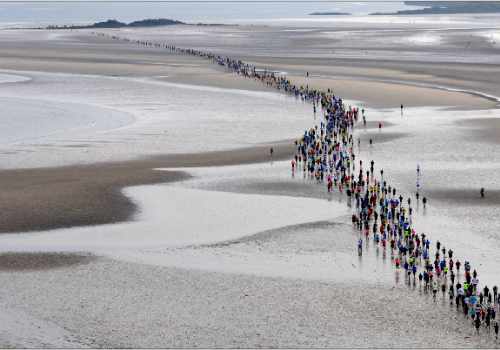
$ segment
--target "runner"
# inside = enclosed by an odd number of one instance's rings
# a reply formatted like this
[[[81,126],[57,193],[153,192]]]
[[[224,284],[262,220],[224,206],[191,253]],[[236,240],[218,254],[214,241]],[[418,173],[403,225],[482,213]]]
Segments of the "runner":
[[[433,279],[432,284],[433,300],[436,301],[437,294],[438,290],[438,284],[436,280],[434,280]]]
[[[474,323],[476,330],[476,331],[479,336],[479,329],[481,325],[481,321],[479,316],[478,314],[475,318]]]
[[[450,305],[453,305],[453,301],[455,297],[454,294],[454,287],[452,283],[449,287],[449,295]],[[443,285],[444,287],[444,284]]]

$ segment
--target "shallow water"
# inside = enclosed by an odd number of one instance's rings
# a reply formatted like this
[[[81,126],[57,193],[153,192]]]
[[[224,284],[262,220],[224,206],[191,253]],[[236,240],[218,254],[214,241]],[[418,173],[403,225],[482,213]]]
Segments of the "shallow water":
[[[21,72],[31,81],[14,84],[0,84],[0,98],[4,108],[1,117],[6,127],[2,129],[0,168],[50,166],[124,159],[157,154],[194,152],[227,149],[292,138],[296,136],[297,126],[308,127],[309,119],[303,116],[312,115],[312,109],[309,105],[274,92],[260,92],[175,84],[146,79]],[[214,110],[213,101],[224,101]]]
[[[125,223],[56,230],[30,234],[5,234],[0,236],[3,251],[23,251],[30,250],[91,251],[111,253],[115,251],[174,247],[213,243],[243,237],[263,231],[284,226],[329,219],[341,215],[346,215],[347,211],[345,207],[337,203],[313,199],[305,199],[299,202],[292,197],[239,194],[201,190],[169,185],[139,186],[126,189],[124,193],[140,205],[141,211],[132,222]]]

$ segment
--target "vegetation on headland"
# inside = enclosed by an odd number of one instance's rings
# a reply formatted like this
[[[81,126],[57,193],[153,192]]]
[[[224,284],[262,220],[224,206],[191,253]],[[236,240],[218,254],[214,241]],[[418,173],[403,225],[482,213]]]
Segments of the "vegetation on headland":
[[[391,13],[382,13],[380,12],[370,14],[372,15],[412,15],[435,14],[462,14],[485,13],[500,13],[500,1],[405,1],[404,4],[410,6],[419,6],[424,7],[417,9],[401,10]]]
[[[109,19],[105,21],[99,22],[94,23],[89,25],[51,25],[46,27],[46,29],[92,29],[113,28],[136,27],[154,27],[159,26],[178,25],[182,25],[187,24],[180,21],[169,19],[161,18],[156,19],[146,19],[132,22],[128,23],[121,22],[114,19]]]

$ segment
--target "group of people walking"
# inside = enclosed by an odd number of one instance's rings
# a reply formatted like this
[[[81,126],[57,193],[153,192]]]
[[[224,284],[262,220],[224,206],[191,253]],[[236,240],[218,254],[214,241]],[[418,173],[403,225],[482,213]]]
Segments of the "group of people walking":
[[[390,251],[394,268],[404,270],[407,281],[418,282],[425,292],[431,293],[434,300],[439,297],[439,293],[467,317],[478,333],[482,327],[490,333],[491,327],[498,338],[499,325],[496,316],[500,306],[500,298],[497,286],[480,288],[478,273],[469,261],[462,261],[454,255],[453,250],[438,241],[433,242],[428,234],[416,232],[413,223],[412,197],[404,197],[396,188],[386,181],[383,169],[376,171],[374,160],[366,163],[356,157],[355,126],[361,117],[366,124],[365,110],[350,106],[346,106],[342,99],[334,94],[330,89],[323,91],[304,86],[296,86],[284,75],[273,71],[263,70],[237,59],[198,50],[182,48],[172,45],[140,40],[133,40],[112,35],[112,39],[131,42],[141,46],[164,49],[177,54],[196,56],[207,59],[231,72],[243,77],[259,81],[266,86],[271,87],[312,104],[314,114],[321,110],[322,117],[319,124],[304,131],[303,135],[295,141],[295,154],[291,162],[292,174],[302,171],[303,175],[326,187],[327,193],[337,191],[347,198],[347,203],[352,209],[352,224],[359,232],[357,246],[359,256],[363,254],[363,248],[370,240],[385,251]],[[425,207],[427,199],[417,192],[415,201],[421,201]],[[360,141],[358,137],[357,145],[360,150]],[[101,33],[95,35],[107,35]]]

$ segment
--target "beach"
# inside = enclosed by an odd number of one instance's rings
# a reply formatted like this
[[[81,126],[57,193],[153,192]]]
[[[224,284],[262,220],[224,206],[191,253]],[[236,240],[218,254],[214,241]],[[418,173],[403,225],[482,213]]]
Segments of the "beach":
[[[287,23],[273,26],[171,26],[152,29],[55,30],[1,30],[0,35],[0,99],[4,107],[0,167],[0,280],[0,308],[6,320],[0,328],[0,347],[496,347],[493,337],[476,337],[471,326],[442,299],[435,306],[418,285],[407,285],[404,275],[392,269],[390,255],[370,245],[362,258],[355,253],[357,233],[351,225],[351,211],[343,194],[330,193],[300,172],[291,176],[290,163],[296,150],[294,140],[321,120],[309,103],[277,91],[256,80],[244,78],[204,58],[138,45],[132,40],[145,40],[231,55],[264,69],[285,73],[292,83],[321,90],[332,89],[346,104],[364,109],[369,123],[356,125],[355,135],[360,141],[358,156],[367,163],[372,159],[402,194],[414,195],[417,164],[422,170],[422,190],[429,200],[427,208],[416,207],[415,226],[453,248],[456,255],[475,262],[483,283],[498,284],[495,262],[500,258],[496,226],[500,187],[497,172],[500,156],[498,147],[500,70],[497,47],[477,24],[459,22],[470,29],[445,29],[432,22],[419,24],[414,32],[404,24],[344,22],[340,28],[314,27]],[[450,63],[472,36],[482,37],[473,51]],[[487,188],[484,200],[478,195],[481,187]],[[385,28],[387,36],[375,35]]]

